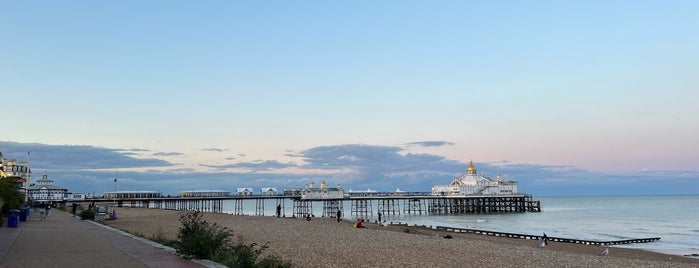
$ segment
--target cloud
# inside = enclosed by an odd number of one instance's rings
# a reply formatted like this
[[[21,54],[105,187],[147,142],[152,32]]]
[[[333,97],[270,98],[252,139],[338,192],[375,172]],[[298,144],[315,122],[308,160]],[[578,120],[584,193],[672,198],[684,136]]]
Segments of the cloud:
[[[453,143],[444,141],[424,141],[420,142],[415,142],[405,144],[408,146],[412,146],[431,147],[436,147],[448,145],[453,145]]]
[[[281,169],[291,167],[296,167],[296,164],[286,163],[282,163],[275,160],[258,160],[260,161],[238,163],[222,165],[200,165],[202,166],[214,168],[221,170],[232,168],[243,168],[255,171],[263,171],[277,169]]]
[[[184,153],[174,152],[157,152],[159,153],[154,153],[153,156],[166,156],[164,157],[171,156],[180,156],[185,155]]]
[[[128,151],[90,146],[62,145],[50,145],[31,143],[0,142],[0,148],[5,158],[16,158],[22,162],[27,155],[27,151],[31,151],[31,164],[34,171],[32,181],[39,177],[36,170],[48,170],[51,178],[60,186],[66,187],[74,192],[100,193],[113,190],[114,171],[104,169],[119,169],[118,189],[129,190],[154,190],[173,195],[182,190],[203,189],[231,190],[237,187],[276,187],[280,189],[296,186],[303,186],[312,180],[317,182],[323,178],[331,185],[340,184],[346,189],[376,189],[380,191],[391,191],[397,188],[408,191],[429,191],[434,184],[447,184],[454,178],[464,173],[468,163],[451,160],[439,155],[423,153],[405,153],[404,148],[395,146],[367,145],[352,144],[314,147],[297,153],[298,162],[285,163],[270,159],[221,165],[201,165],[215,170],[206,172],[156,159],[131,157]],[[543,165],[514,163],[503,160],[491,162],[475,162],[478,172],[493,177],[497,174],[519,181],[519,191],[535,195],[657,194],[697,194],[699,187],[699,171],[645,171],[621,173],[596,172],[565,165]],[[124,170],[128,168],[140,168],[136,170]]]
[[[50,145],[34,143],[21,143],[0,141],[0,147],[5,158],[22,158],[27,156],[27,152],[31,150],[30,159],[30,165],[35,168],[54,170],[76,170],[99,169],[129,168],[152,167],[162,167],[171,166],[172,164],[164,160],[148,158],[135,158],[126,153],[121,149],[111,149],[99,147],[82,145]],[[134,152],[132,148],[129,152]]]
[[[205,149],[201,149],[205,151],[221,152],[228,151],[227,149],[211,148],[207,148]]]

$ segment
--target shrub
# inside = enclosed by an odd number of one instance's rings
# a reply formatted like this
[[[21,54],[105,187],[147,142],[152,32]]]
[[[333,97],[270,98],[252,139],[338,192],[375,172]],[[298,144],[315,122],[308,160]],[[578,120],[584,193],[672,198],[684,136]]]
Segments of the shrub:
[[[256,249],[255,244],[247,245],[241,239],[237,244],[233,244],[229,239],[233,234],[230,230],[215,223],[211,223],[202,219],[201,212],[193,212],[181,215],[179,219],[181,223],[177,237],[176,246],[179,252],[184,255],[197,258],[205,258],[225,265],[229,267],[292,267],[291,263],[286,262],[275,256],[267,256],[260,260],[258,260],[264,248],[260,247]]]
[[[93,220],[95,219],[95,215],[93,211],[91,210],[84,210],[78,215],[84,220]]]
[[[198,258],[205,258],[212,259],[218,252],[225,251],[228,244],[228,238],[233,234],[228,230],[215,223],[211,223],[202,219],[202,213],[198,212],[189,213],[181,215],[179,219],[181,223],[178,235],[178,249],[182,254]]]

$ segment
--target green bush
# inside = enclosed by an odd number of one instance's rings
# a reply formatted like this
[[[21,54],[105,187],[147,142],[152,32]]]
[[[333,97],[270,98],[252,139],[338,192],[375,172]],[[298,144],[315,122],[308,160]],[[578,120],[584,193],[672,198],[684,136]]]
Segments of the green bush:
[[[84,220],[93,220],[95,219],[95,215],[93,211],[91,210],[84,210],[80,212],[79,216]]]
[[[229,230],[216,224],[201,219],[202,215],[198,212],[194,212],[181,215],[179,219],[181,223],[181,227],[179,228],[178,239],[180,253],[197,258],[213,259],[214,255],[219,254],[218,252],[225,250],[228,243],[228,238],[233,235]]]
[[[242,240],[234,245],[230,239],[233,234],[230,230],[217,224],[202,220],[202,216],[200,212],[191,212],[180,216],[181,227],[179,229],[177,244],[177,249],[182,255],[198,258],[208,259],[225,265],[229,267],[292,267],[291,263],[286,262],[275,256],[267,256],[258,260],[264,248],[260,247],[256,249],[255,244],[251,245],[247,245]]]

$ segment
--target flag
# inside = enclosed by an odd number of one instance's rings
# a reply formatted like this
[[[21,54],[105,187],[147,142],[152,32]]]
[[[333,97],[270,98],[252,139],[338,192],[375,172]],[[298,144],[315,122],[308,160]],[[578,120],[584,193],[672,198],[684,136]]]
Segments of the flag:
[[[117,178],[114,178],[114,182],[116,183],[117,182]]]

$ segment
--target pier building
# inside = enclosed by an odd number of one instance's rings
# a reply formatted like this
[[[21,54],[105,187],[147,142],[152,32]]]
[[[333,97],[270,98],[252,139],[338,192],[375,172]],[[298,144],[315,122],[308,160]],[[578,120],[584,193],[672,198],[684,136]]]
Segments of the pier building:
[[[158,198],[162,197],[162,196],[161,192],[153,191],[116,191],[112,192],[105,192],[104,194],[104,198],[109,199],[127,199],[154,198]]]
[[[321,180],[320,187],[315,187],[315,184],[312,180],[301,192],[301,199],[344,199],[344,191],[339,185],[336,187],[328,187],[325,180]]]
[[[181,197],[226,197],[230,196],[230,192],[229,191],[217,190],[192,190],[188,191],[182,191],[178,192],[178,196]]]
[[[443,196],[458,196],[481,195],[514,195],[518,193],[518,185],[516,181],[503,177],[501,177],[499,173],[495,178],[489,178],[483,174],[479,174],[473,162],[471,161],[465,173],[458,177],[452,180],[451,184],[445,185],[436,185],[432,187],[432,195]]]
[[[260,195],[263,196],[274,196],[278,195],[278,193],[277,188],[271,187],[262,187],[264,188],[260,188]]]
[[[236,188],[236,196],[252,196],[253,194],[254,193],[252,188]]]

